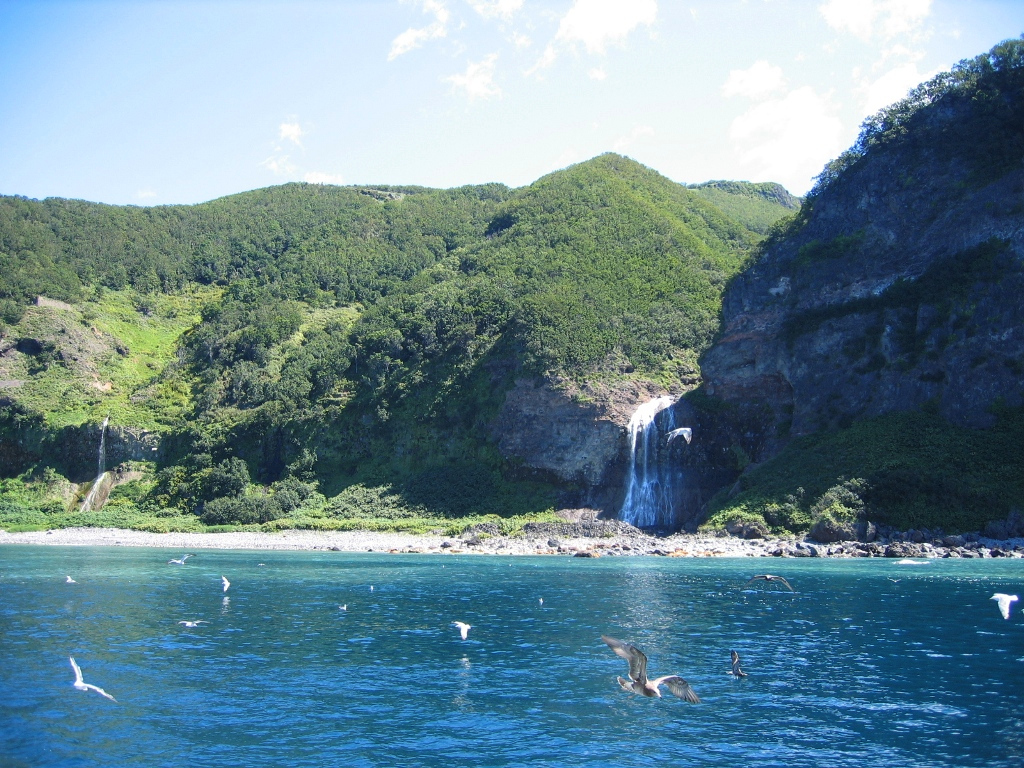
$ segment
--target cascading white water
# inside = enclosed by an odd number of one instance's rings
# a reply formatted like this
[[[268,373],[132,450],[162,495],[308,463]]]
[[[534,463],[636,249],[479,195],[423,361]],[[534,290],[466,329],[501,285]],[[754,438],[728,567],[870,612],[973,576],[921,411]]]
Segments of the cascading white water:
[[[671,410],[662,418],[660,428],[656,420],[660,413],[675,403],[675,397],[663,396],[640,405],[631,417],[628,427],[630,446],[630,464],[624,501],[618,518],[637,527],[649,527],[671,525],[673,518],[672,500],[673,496],[671,468],[663,466],[658,457],[662,432],[667,433],[675,429],[674,415]]]
[[[99,448],[98,463],[98,473],[94,481],[90,490],[82,504],[81,511],[88,511],[93,503],[97,494],[104,476],[105,472],[106,457],[105,452],[105,437],[109,420],[109,413],[103,422],[101,428],[101,436]]]

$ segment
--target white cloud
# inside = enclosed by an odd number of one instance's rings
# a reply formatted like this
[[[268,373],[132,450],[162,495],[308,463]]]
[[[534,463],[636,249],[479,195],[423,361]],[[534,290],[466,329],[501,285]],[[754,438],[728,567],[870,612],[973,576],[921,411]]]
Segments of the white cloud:
[[[589,53],[603,53],[607,44],[624,39],[633,29],[642,24],[649,26],[654,23],[657,12],[657,0],[575,0],[573,5],[560,22],[556,40],[569,44],[582,43]]]
[[[491,17],[500,17],[508,22],[512,17],[523,5],[523,0],[468,0],[469,3],[477,13],[486,18]]]
[[[729,135],[744,170],[752,181],[777,181],[799,195],[805,192],[828,159],[835,157],[845,148],[844,127],[829,99],[816,93],[813,88],[806,86],[794,90],[782,97],[766,100],[754,105],[731,123]]]
[[[920,74],[915,63],[908,63],[890,70],[873,81],[864,83],[857,89],[862,99],[862,110],[865,115],[870,115],[887,106],[905,97],[910,90],[929,78],[932,75]]]
[[[819,11],[829,26],[839,31],[846,31],[867,42],[877,34],[887,39],[900,35],[915,32],[929,15],[931,10],[931,0],[830,0],[819,7]]]
[[[145,200],[157,197],[156,191],[150,188],[145,188],[137,191],[135,196],[139,199]]]
[[[619,138],[613,144],[613,150],[620,153],[626,151],[640,139],[644,137],[655,136],[655,131],[651,126],[645,125],[638,125],[627,135]]]
[[[292,176],[296,171],[296,166],[291,162],[289,155],[281,154],[279,150],[278,153],[267,158],[259,164],[266,168],[276,175],[281,176]]]
[[[300,147],[302,147],[301,137],[305,134],[299,124],[296,122],[294,123],[282,123],[279,127],[279,138],[283,140],[288,140]]]
[[[303,180],[309,183],[318,184],[328,184],[339,185],[344,184],[343,176],[336,174],[331,174],[315,171],[305,173]]]
[[[589,54],[603,54],[609,44],[621,42],[636,28],[641,25],[652,26],[657,16],[657,0],[574,0],[572,7],[561,19],[554,40],[548,44],[541,58],[527,74],[550,66],[557,58],[559,48],[573,47],[581,43]]]
[[[423,11],[434,15],[435,21],[427,26],[420,28],[410,28],[396,37],[392,42],[392,46],[388,56],[389,61],[420,46],[428,40],[445,37],[447,33],[447,24],[449,17],[449,12],[442,2],[435,0],[423,0]]]
[[[463,89],[470,99],[489,98],[501,95],[501,90],[493,81],[494,68],[497,57],[497,53],[492,53],[479,62],[469,62],[464,74],[459,74],[448,77],[445,81],[452,82],[455,87]]]
[[[763,99],[784,88],[785,84],[782,69],[763,60],[759,60],[746,70],[732,70],[722,88],[722,96],[729,97],[739,95],[754,99]]]
[[[590,78],[598,81],[602,81],[606,79],[607,75],[604,69],[599,67],[596,67],[589,70],[588,75]]]

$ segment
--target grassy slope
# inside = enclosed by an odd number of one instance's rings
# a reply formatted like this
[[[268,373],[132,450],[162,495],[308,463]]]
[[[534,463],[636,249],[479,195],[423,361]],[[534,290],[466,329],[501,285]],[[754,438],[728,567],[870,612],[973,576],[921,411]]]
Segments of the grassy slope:
[[[189,384],[181,379],[161,379],[160,375],[176,359],[177,343],[182,334],[199,320],[198,308],[218,294],[215,288],[180,294],[141,297],[134,291],[103,291],[100,297],[64,308],[51,306],[31,307],[5,335],[13,340],[29,338],[52,346],[54,353],[34,355],[9,353],[0,365],[4,378],[25,382],[6,392],[23,406],[44,416],[46,425],[53,429],[90,422],[100,422],[108,414],[120,425],[156,430],[165,429],[178,422],[191,403]],[[145,301],[145,313],[138,306]]]

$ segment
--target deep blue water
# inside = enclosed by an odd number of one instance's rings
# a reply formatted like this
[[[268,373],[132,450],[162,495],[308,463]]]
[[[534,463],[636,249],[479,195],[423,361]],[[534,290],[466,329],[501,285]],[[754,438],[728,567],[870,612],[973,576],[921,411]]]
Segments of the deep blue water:
[[[2,546],[0,558],[0,766],[311,766],[643,766],[662,761],[684,766],[864,766],[866,759],[894,766],[1019,766],[1024,764],[1024,612],[1018,602],[1009,622],[1000,617],[992,592],[1024,593],[1024,560],[959,560],[900,566],[895,560],[692,559],[378,555],[367,553],[200,551],[182,567],[165,564],[178,550]],[[648,653],[652,674],[681,673],[702,696],[702,704],[642,699],[619,690],[614,678],[627,668],[599,639],[603,633],[635,643]],[[796,593],[742,586],[751,575],[767,571],[789,577]],[[118,703],[73,688],[68,656],[75,656],[87,680],[117,697]],[[740,652],[748,678],[737,680],[728,675],[730,648]],[[457,619],[474,625],[466,642],[449,623]],[[176,624],[184,619],[210,621],[195,630]],[[225,602],[220,575],[233,582]]]

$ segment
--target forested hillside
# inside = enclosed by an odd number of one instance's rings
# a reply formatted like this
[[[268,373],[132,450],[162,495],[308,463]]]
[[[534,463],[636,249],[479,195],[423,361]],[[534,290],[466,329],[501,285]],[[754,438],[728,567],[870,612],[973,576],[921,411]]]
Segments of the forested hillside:
[[[261,523],[307,517],[336,521],[377,508],[418,516],[535,513],[553,507],[568,490],[549,478],[519,471],[496,451],[492,422],[506,392],[517,379],[578,382],[629,377],[678,391],[715,334],[724,282],[739,270],[770,223],[790,213],[796,202],[777,186],[722,183],[687,189],[626,158],[607,154],[513,190],[497,184],[438,191],[412,187],[355,188],[294,184],[249,192],[194,206],[120,207],[57,199],[0,198],[0,304],[4,326],[0,363],[5,510],[24,525],[51,524],[85,514],[76,505],[94,472],[100,424],[109,414],[111,454],[128,461],[105,511],[163,510],[168,525]],[[138,448],[152,436],[159,450]]]

